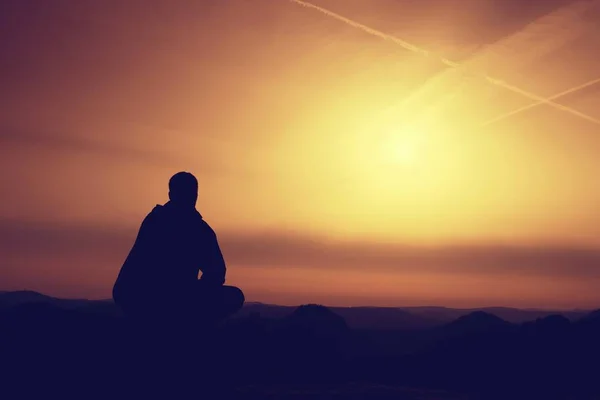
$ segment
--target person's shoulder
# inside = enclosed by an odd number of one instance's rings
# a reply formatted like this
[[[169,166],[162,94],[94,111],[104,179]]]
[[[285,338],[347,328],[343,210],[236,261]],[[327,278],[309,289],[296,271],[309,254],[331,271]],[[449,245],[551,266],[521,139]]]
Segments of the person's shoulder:
[[[156,204],[149,213],[148,213],[144,219],[144,222],[154,221],[158,219],[162,216],[164,210],[164,206],[159,204]]]
[[[158,216],[162,214],[164,210],[164,206],[157,203],[147,215],[149,217],[154,217]]]
[[[164,209],[164,205],[158,204],[156,204],[152,210],[151,209],[150,214],[154,214],[162,212]]]
[[[212,236],[216,236],[216,234],[214,230],[206,220],[198,213],[198,221],[200,228],[203,232],[205,234]]]

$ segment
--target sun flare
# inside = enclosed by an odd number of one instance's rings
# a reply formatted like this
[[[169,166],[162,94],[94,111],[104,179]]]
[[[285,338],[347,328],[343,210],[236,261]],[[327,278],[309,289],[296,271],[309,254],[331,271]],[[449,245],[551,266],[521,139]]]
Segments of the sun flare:
[[[382,141],[381,148],[384,162],[394,165],[409,166],[413,166],[419,162],[421,158],[422,152],[419,135],[417,132],[400,132],[387,138]]]

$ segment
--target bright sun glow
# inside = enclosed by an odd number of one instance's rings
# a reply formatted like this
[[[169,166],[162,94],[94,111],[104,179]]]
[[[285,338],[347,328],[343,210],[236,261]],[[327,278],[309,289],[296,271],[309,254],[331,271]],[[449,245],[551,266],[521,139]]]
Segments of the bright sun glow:
[[[390,137],[384,139],[382,143],[382,150],[384,161],[391,164],[395,164],[407,166],[412,166],[419,162],[419,159],[421,155],[420,143],[419,132],[399,132],[391,134]]]

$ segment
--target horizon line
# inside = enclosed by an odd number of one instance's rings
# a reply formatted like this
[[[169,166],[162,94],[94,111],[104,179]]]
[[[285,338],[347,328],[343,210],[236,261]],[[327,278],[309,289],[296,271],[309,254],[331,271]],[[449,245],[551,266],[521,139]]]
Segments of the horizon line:
[[[341,305],[335,306],[325,304],[308,302],[290,305],[291,304],[283,304],[269,303],[258,301],[245,301],[244,307],[250,305],[258,305],[279,307],[296,308],[307,305],[318,305],[333,309],[338,308],[371,308],[404,309],[431,308],[438,308],[467,311],[472,310],[499,309],[508,309],[524,311],[529,311],[548,312],[552,311],[559,312],[591,312],[600,309],[600,306],[587,308],[560,308],[520,307],[496,305],[492,306],[456,307],[438,305],[397,306],[358,305],[351,305],[345,306]],[[53,299],[57,300],[76,301],[103,302],[114,302],[113,298],[102,298],[98,299],[63,297],[57,297],[33,290],[29,289],[22,289],[20,290],[0,290],[0,294],[26,292],[33,293]]]

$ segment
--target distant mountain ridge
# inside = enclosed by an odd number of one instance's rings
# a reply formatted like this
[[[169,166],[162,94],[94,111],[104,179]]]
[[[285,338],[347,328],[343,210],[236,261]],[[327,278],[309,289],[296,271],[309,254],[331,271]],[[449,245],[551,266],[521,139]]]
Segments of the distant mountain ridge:
[[[44,303],[63,308],[71,308],[86,307],[92,305],[105,304],[113,301],[111,300],[99,300],[77,299],[71,299],[57,298],[33,291],[25,290],[20,291],[8,291],[0,292],[0,310],[27,304],[36,303]]]
[[[572,321],[578,320],[587,316],[591,312],[582,310],[570,311],[532,310],[503,307],[492,307],[465,309],[432,306],[412,307],[386,307],[360,306],[358,307],[326,307],[330,310],[344,319],[349,327],[357,329],[378,329],[383,330],[422,329],[448,324],[470,314],[481,312],[495,316],[504,321],[515,324],[532,321],[554,315],[561,315]],[[68,299],[57,298],[32,291],[8,291],[0,292],[0,310],[28,303],[46,303],[63,308],[74,308],[94,306],[101,306],[105,309],[111,306],[112,300],[108,299],[102,300]],[[253,315],[259,315],[266,318],[283,318],[292,314],[299,307],[267,304],[258,302],[248,302],[236,317],[245,317]]]
[[[427,328],[446,324],[454,321],[463,316],[478,312],[488,313],[508,322],[515,324],[532,321],[554,315],[561,315],[572,321],[578,320],[588,315],[590,311],[584,310],[562,311],[521,309],[505,307],[491,307],[458,309],[438,306],[406,307],[387,307],[360,306],[356,307],[327,307],[344,318],[350,327],[357,328],[384,329],[416,329]],[[240,315],[259,314],[264,317],[271,318],[281,318],[293,312],[298,307],[266,304],[257,302],[250,302],[245,305],[244,309],[240,311]]]

